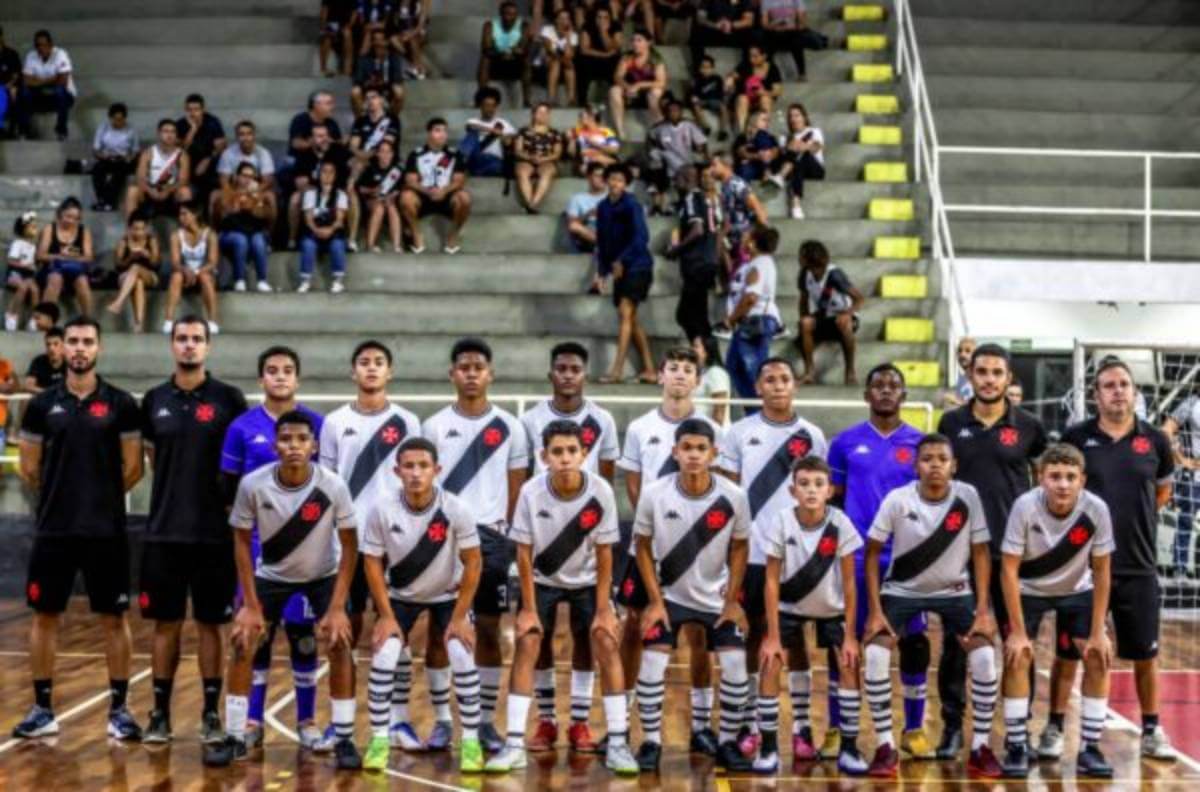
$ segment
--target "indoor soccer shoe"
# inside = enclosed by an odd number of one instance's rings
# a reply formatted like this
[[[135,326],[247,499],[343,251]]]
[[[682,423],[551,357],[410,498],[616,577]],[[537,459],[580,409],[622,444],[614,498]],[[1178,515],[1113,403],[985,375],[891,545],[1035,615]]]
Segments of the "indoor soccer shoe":
[[[148,724],[141,740],[147,744],[164,744],[170,742],[172,738],[171,728],[166,713],[160,710],[154,710],[150,712]]]
[[[761,754],[753,760],[752,769],[757,774],[771,775],[779,773],[780,760],[778,752],[772,752],[768,754]]]
[[[598,753],[598,748],[597,743],[594,738],[587,723],[573,723],[568,730],[568,738],[571,750],[578,753]]]
[[[718,768],[730,773],[747,773],[753,771],[753,763],[744,753],[741,746],[737,742],[730,740],[720,745],[716,759]]]
[[[1003,777],[1003,770],[989,746],[984,745],[972,750],[969,756],[967,765],[968,775],[972,777],[989,778],[998,778]]]
[[[809,727],[803,727],[800,732],[793,735],[792,739],[793,757],[794,761],[814,761],[819,758],[819,754],[812,741],[811,730]]]
[[[372,736],[362,761],[363,768],[368,771],[378,772],[384,770],[388,764],[390,747],[388,738],[384,736]]]
[[[935,750],[923,727],[903,732],[901,737],[900,746],[901,751],[913,759],[931,759],[935,757]]]
[[[12,729],[12,736],[16,738],[29,739],[55,735],[61,730],[52,710],[33,705],[23,720]]]
[[[823,740],[818,752],[819,758],[825,760],[834,759],[839,755],[841,742],[840,735],[840,730],[836,728],[832,728],[827,730],[824,735]]]
[[[747,727],[743,727],[737,736],[736,743],[743,756],[749,759],[755,757],[758,753],[761,743],[761,735]]]
[[[479,773],[484,771],[485,765],[483,747],[477,738],[462,739],[460,750],[460,772],[467,773]]]
[[[640,772],[647,773],[657,773],[658,771],[662,753],[662,748],[660,744],[650,741],[646,741],[641,744],[638,750],[636,759]]]
[[[507,773],[515,770],[524,769],[527,765],[527,759],[525,749],[518,747],[506,745],[502,751],[488,759],[485,765],[485,771],[489,773]]]
[[[839,753],[837,761],[838,770],[842,773],[852,776],[862,776],[868,773],[869,766],[865,759],[859,752],[856,747],[850,746],[845,746]]]
[[[1165,732],[1161,726],[1156,726],[1150,733],[1144,733],[1141,739],[1141,755],[1146,758],[1167,761],[1173,761],[1178,757]]]
[[[424,743],[424,747],[427,752],[444,752],[450,749],[453,739],[453,723],[441,721],[434,724],[434,726],[429,736]]]
[[[1036,751],[1038,758],[1048,760],[1057,760],[1061,758],[1065,749],[1065,740],[1063,732],[1053,723],[1048,723],[1039,738]]]
[[[142,737],[142,729],[126,708],[122,707],[109,713],[107,729],[108,736],[121,741],[139,741]]]
[[[480,724],[478,731],[479,739],[485,752],[489,754],[495,754],[500,752],[505,746],[505,742],[498,732],[493,724],[484,722]]]
[[[531,752],[537,753],[553,751],[558,737],[558,727],[554,720],[547,719],[540,719],[532,736],[526,743],[526,748]]]
[[[627,743],[623,742],[618,744],[610,742],[607,747],[605,754],[605,767],[618,776],[636,776],[639,772],[639,764]]]
[[[391,725],[389,732],[390,746],[408,752],[412,752],[424,750],[424,745],[417,735],[412,725],[408,722],[402,722]]]
[[[1112,778],[1113,770],[1101,751],[1095,745],[1090,745],[1081,750],[1077,757],[1076,769],[1077,775],[1096,778]]]
[[[248,724],[245,731],[244,743],[248,751],[251,751],[261,747],[264,739],[264,730],[262,724]]]
[[[212,767],[226,767],[236,761],[244,761],[248,754],[246,743],[231,736],[227,736],[221,743],[205,745],[203,749],[202,760],[204,765]]]
[[[334,747],[335,761],[337,770],[358,770],[362,768],[362,761],[358,751],[352,740],[347,738],[336,740]]]
[[[1004,777],[1009,778],[1026,778],[1030,770],[1030,756],[1027,743],[1008,743],[1002,765]]]
[[[308,750],[312,751],[316,750],[316,746],[324,740],[324,735],[320,729],[312,722],[301,725],[298,730],[299,740],[302,747]]]
[[[936,758],[939,760],[955,760],[959,758],[964,747],[963,736],[961,728],[956,728],[946,727],[943,732],[939,743],[936,750]]]
[[[899,754],[891,744],[883,744],[878,747],[873,759],[868,768],[868,775],[873,778],[896,779],[898,771]]]
[[[691,736],[689,748],[690,752],[701,754],[711,757],[715,757],[718,749],[718,740],[717,736],[712,729],[707,727],[697,731],[693,732]]]
[[[224,741],[225,736],[220,717],[218,713],[214,711],[203,713],[199,731],[200,742],[205,745],[214,744]]]
[[[317,753],[328,753],[333,752],[338,741],[335,729],[331,722],[325,729],[320,738],[313,743],[311,750]]]

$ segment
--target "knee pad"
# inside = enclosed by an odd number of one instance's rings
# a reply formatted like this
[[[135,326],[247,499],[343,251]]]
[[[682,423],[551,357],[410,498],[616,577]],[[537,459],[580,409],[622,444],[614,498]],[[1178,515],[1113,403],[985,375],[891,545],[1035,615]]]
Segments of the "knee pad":
[[[298,661],[315,660],[317,653],[317,642],[313,625],[307,624],[285,624],[285,630],[290,646],[292,661]]]
[[[386,639],[382,645],[374,653],[372,659],[372,667],[383,670],[392,671],[396,668],[403,647],[399,638],[393,636]]]
[[[905,636],[898,644],[900,654],[899,659],[900,670],[906,674],[919,674],[926,673],[930,663],[931,647],[927,636],[923,632]]]

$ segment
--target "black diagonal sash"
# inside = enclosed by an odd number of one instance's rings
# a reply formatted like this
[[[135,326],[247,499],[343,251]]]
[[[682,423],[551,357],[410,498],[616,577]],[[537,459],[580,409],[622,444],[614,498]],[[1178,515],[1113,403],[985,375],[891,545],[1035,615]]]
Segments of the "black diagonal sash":
[[[502,417],[496,416],[474,437],[455,466],[446,477],[442,484],[443,488],[450,493],[460,494],[500,446],[508,439],[510,432],[508,425]]]
[[[812,555],[792,576],[780,584],[780,601],[793,603],[801,601],[823,580],[835,561],[838,542],[838,527],[831,519],[824,528]]]
[[[751,482],[747,490],[751,518],[756,517],[761,508],[770,500],[787,481],[790,475],[792,462],[797,458],[808,454],[813,445],[811,436],[807,430],[799,429],[790,435],[774,452]]]
[[[672,549],[664,556],[659,565],[659,577],[661,586],[670,586],[682,576],[692,565],[703,550],[721,531],[734,516],[734,507],[725,496],[719,496],[704,513],[688,530]]]
[[[534,560],[535,569],[545,577],[552,577],[586,540],[591,531],[600,523],[604,516],[604,508],[595,496],[589,498],[581,510],[566,524],[558,535],[542,552],[538,553]]]
[[[1019,577],[1029,579],[1041,578],[1052,573],[1069,562],[1084,548],[1096,533],[1096,526],[1085,512],[1080,517],[1073,527],[1068,530],[1051,549],[1038,557],[1021,562],[1019,566]]]
[[[679,468],[677,460],[674,458],[673,453],[670,453],[660,468],[657,475],[657,480],[673,474],[679,472]]]
[[[401,416],[393,414],[373,434],[361,450],[356,460],[347,483],[352,498],[357,498],[373,477],[380,465],[390,458],[395,448],[405,439],[406,433],[405,422]]]
[[[416,545],[405,557],[389,568],[388,579],[392,588],[399,589],[413,582],[430,567],[447,543],[452,529],[449,520],[439,507],[434,513]]]
[[[967,529],[970,516],[969,506],[960,498],[956,497],[939,526],[929,537],[902,555],[895,557],[889,575],[890,580],[903,581],[911,579],[933,565],[953,543],[962,531]]]
[[[298,509],[271,538],[261,542],[261,556],[264,563],[273,564],[280,562],[294,551],[307,537],[313,528],[322,518],[331,506],[331,498],[322,490],[315,487]]]
[[[601,437],[602,427],[593,415],[588,415],[585,419],[579,423],[584,449],[590,453]]]

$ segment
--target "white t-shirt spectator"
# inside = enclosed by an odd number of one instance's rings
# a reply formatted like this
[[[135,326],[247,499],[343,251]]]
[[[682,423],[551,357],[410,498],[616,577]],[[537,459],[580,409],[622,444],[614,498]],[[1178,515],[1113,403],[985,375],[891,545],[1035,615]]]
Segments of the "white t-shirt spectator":
[[[726,308],[731,312],[745,294],[750,293],[757,295],[757,299],[747,314],[746,318],[764,315],[770,316],[782,325],[780,313],[776,300],[777,276],[776,262],[771,255],[759,255],[738,270],[731,284],[729,301]],[[746,285],[751,273],[758,271],[758,279],[754,284]]]
[[[315,188],[311,188],[305,192],[302,202],[302,212],[308,212],[317,209],[318,199],[318,190]],[[333,208],[337,211],[347,211],[349,207],[348,197],[345,191],[341,190],[336,190],[336,195]]]
[[[139,139],[136,131],[131,125],[127,125],[120,129],[114,129],[107,120],[96,131],[93,143],[93,150],[108,156],[132,157],[140,150]]]
[[[480,149],[480,154],[498,159],[503,159],[504,155],[503,138],[517,134],[517,130],[511,123],[501,117],[495,117],[489,120],[477,117],[467,120],[467,131],[473,130],[482,142],[490,133],[478,128],[483,126],[491,130],[498,124],[502,127],[501,135],[496,135],[487,145]]]
[[[556,53],[563,53],[567,47],[578,48],[579,35],[573,30],[564,35],[560,34],[553,24],[545,24],[541,30],[539,39],[542,46],[538,48],[536,59],[537,64],[545,63],[546,57],[545,50],[549,41],[549,50]]]
[[[693,397],[697,399],[711,399],[716,394],[723,394],[725,399],[729,398],[732,392],[730,376],[724,367],[714,364],[706,368],[699,384],[693,393]],[[717,409],[722,405],[712,404],[697,405],[698,410],[713,420]]]
[[[605,198],[607,193],[603,192],[595,194],[586,191],[575,194],[571,197],[566,209],[566,214],[569,219],[581,219],[587,227],[595,232],[596,227],[596,210],[599,202]]]
[[[36,246],[27,239],[14,239],[9,247],[7,258],[9,265],[25,271],[34,271],[36,267]]]
[[[812,153],[817,162],[824,166],[824,151],[825,143],[823,134],[820,128],[810,126],[800,132],[780,136],[780,145],[785,148],[791,140],[802,140],[806,142],[814,142],[820,144],[820,149]]]
[[[30,50],[25,57],[23,71],[25,75],[41,79],[53,78],[61,74],[68,75],[66,89],[72,96],[76,95],[76,88],[72,74],[72,64],[68,53],[62,48],[54,47],[48,59],[43,61],[36,50]]]
[[[805,0],[760,0],[759,4],[764,17],[772,24],[779,24],[785,22],[794,24],[797,14],[806,11]]]
[[[256,167],[260,177],[272,176],[275,172],[275,167],[272,155],[267,149],[260,145],[256,144],[253,152],[249,154],[244,153],[239,145],[228,146],[222,153],[218,165],[218,174],[232,177],[243,162],[248,162]]]

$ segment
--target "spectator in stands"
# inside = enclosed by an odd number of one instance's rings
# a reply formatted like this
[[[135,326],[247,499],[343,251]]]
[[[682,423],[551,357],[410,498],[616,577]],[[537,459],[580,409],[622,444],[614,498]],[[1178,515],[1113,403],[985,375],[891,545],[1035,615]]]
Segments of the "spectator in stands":
[[[190,163],[189,183],[195,200],[204,206],[217,186],[217,165],[227,143],[222,123],[216,116],[206,111],[204,96],[194,93],[187,96],[185,103],[185,113],[176,123],[181,145],[187,153]]]
[[[755,111],[770,113],[776,100],[782,92],[782,77],[777,67],[768,56],[765,48],[758,44],[752,44],[748,49],[745,57],[727,79],[727,87],[734,100],[734,119],[736,127],[740,130],[745,128],[749,114]]]
[[[368,222],[366,241],[367,249],[377,253],[381,251],[378,245],[378,238],[386,216],[393,252],[399,253],[402,249],[401,222],[398,203],[400,193],[404,185],[404,170],[396,151],[396,145],[389,139],[384,139],[378,146],[374,155],[355,183],[360,203],[366,207]],[[359,229],[351,227],[350,236],[355,238]]]
[[[33,325],[30,329],[36,332],[44,332],[57,325],[61,316],[61,312],[57,304],[49,302],[43,300],[34,307],[32,318]]]
[[[6,331],[17,331],[21,326],[21,314],[24,305],[28,303],[31,313],[27,328],[32,331],[36,328],[31,312],[39,302],[40,291],[37,280],[37,241],[39,230],[37,212],[27,211],[16,217],[13,228],[13,239],[7,251],[7,268],[5,276],[5,288],[11,292],[5,311],[4,322]]]
[[[570,10],[564,6],[554,14],[553,22],[542,26],[540,33],[540,47],[535,55],[535,66],[545,70],[546,84],[550,104],[558,106],[558,89],[561,82],[566,96],[565,106],[573,106],[577,104],[575,59],[578,51],[579,39]]]
[[[733,332],[726,358],[726,366],[738,398],[755,398],[757,372],[763,361],[769,356],[771,339],[781,330],[782,324],[777,301],[777,267],[774,256],[779,240],[778,230],[767,227],[757,227],[745,242],[750,259],[746,265],[738,269],[731,282],[726,317],[721,324]]]
[[[219,333],[217,321],[217,269],[219,262],[219,241],[213,229],[202,222],[199,202],[193,201],[181,205],[179,211],[179,227],[170,237],[170,261],[171,269],[164,312],[163,333],[170,334],[173,327],[175,311],[183,293],[199,292],[203,306],[210,334]]]
[[[139,157],[136,172],[136,183],[127,189],[125,214],[127,221],[135,212],[142,211],[148,217],[160,215],[177,216],[179,203],[191,200],[192,194],[190,187],[190,159],[180,144],[176,123],[170,119],[161,119],[157,127],[157,141],[143,151]]]
[[[614,130],[601,124],[598,109],[586,107],[580,111],[576,126],[570,131],[568,147],[570,155],[575,164],[576,172],[582,175],[586,173],[593,164],[608,166],[617,162],[621,144]]]
[[[596,245],[596,218],[598,205],[607,193],[604,165],[597,162],[588,164],[586,174],[586,190],[575,194],[570,198],[565,211],[566,224],[569,245],[572,251],[578,253],[593,253]],[[593,279],[591,289],[596,295],[600,293],[601,280],[598,274]]]
[[[250,120],[241,120],[235,127],[236,146],[225,148],[220,157],[217,168],[221,189],[235,186],[239,169],[242,164],[251,164],[264,189],[273,189],[275,185],[275,163],[270,151],[256,142],[256,127]]]
[[[449,218],[451,226],[443,247],[444,253],[455,254],[461,250],[460,239],[461,231],[469,217],[472,203],[470,194],[466,188],[466,175],[461,154],[448,145],[448,128],[445,119],[438,117],[430,120],[426,125],[427,137],[425,144],[410,153],[405,166],[405,186],[400,199],[401,212],[412,238],[411,251],[419,255],[425,248],[419,220],[432,212]]]
[[[403,82],[403,63],[401,57],[391,50],[385,32],[377,28],[370,33],[370,49],[358,57],[355,70],[354,83],[351,89],[352,112],[357,116],[363,114],[365,91],[374,89],[387,98],[391,113],[399,114],[403,108],[405,93]]]
[[[397,0],[397,6],[392,18],[390,42],[392,47],[404,56],[407,62],[406,74],[416,79],[425,79],[428,73],[428,68],[424,60],[424,48],[427,40],[431,10],[431,0]]]
[[[332,140],[338,141],[342,140],[342,132],[333,114],[335,110],[335,100],[333,94],[324,90],[319,90],[312,93],[309,97],[306,110],[296,114],[290,121],[288,133],[289,144],[287,152],[290,164],[294,164],[295,159],[302,153],[310,149],[313,144],[313,131],[318,126],[325,126]]]
[[[695,14],[695,5],[694,0],[653,0],[652,8],[654,19],[653,31],[657,42],[661,43],[665,42],[665,29],[667,22],[671,20],[688,21],[692,20]]]
[[[276,205],[274,192],[264,186],[254,165],[244,161],[236,169],[236,180],[222,189],[219,235],[221,249],[231,261],[235,280],[234,291],[246,292],[245,270],[248,256],[253,255],[257,278],[256,289],[265,293],[273,291],[267,279],[268,234],[276,219]]]
[[[646,108],[653,123],[663,118],[660,103],[666,90],[668,77],[666,66],[657,50],[653,48],[649,33],[644,30],[638,30],[633,34],[631,51],[618,63],[609,93],[609,106],[618,137],[625,139],[624,116],[626,108]]]
[[[336,49],[342,74],[349,75],[353,65],[353,41],[350,22],[355,10],[355,0],[321,0],[319,19],[320,33],[318,42],[319,48],[320,71],[327,78],[336,76],[337,72],[329,66],[329,57]]]
[[[85,316],[90,315],[92,307],[92,295],[88,277],[94,263],[93,239],[90,230],[82,223],[82,206],[77,197],[69,196],[62,201],[57,208],[54,222],[42,228],[38,241],[38,262],[44,267],[45,283],[42,297],[44,302],[57,303],[64,288],[73,293],[79,308],[79,313]]]
[[[749,183],[770,180],[782,186],[781,170],[783,166],[782,149],[779,141],[770,130],[770,114],[756,110],[748,119],[743,133],[734,141],[733,148],[735,156],[735,173]]]
[[[721,152],[711,159],[710,175],[719,191],[725,241],[720,247],[724,261],[726,274],[730,273],[747,259],[742,247],[743,239],[753,226],[768,226],[768,218],[765,206],[745,181],[734,173],[730,156]]]
[[[755,20],[753,0],[700,0],[693,21],[689,38],[691,62],[693,69],[704,56],[706,47],[732,48],[741,49],[746,48]]]
[[[33,395],[62,381],[65,375],[66,363],[63,341],[63,329],[52,325],[44,331],[44,352],[36,356],[31,360],[22,384],[25,391]],[[56,311],[58,306],[51,305]]]
[[[971,359],[977,346],[976,340],[971,337],[964,337],[959,340],[956,349],[956,359],[960,368],[959,374],[954,387],[942,395],[943,406],[947,408],[958,407],[968,402],[974,395],[969,376]]]
[[[1023,401],[1023,386],[1021,382],[1014,378],[1010,383],[1006,390],[1006,396],[1008,400],[1013,407],[1019,407]]]
[[[331,293],[336,294],[345,290],[343,281],[346,261],[346,229],[349,200],[345,191],[338,186],[339,170],[336,163],[326,160],[320,165],[317,182],[304,193],[303,202],[304,227],[300,245],[300,282],[297,291],[304,294],[311,289],[311,280],[318,255],[323,252],[329,254],[332,274]]]
[[[134,214],[128,221],[125,233],[118,242],[114,251],[114,262],[119,281],[118,293],[107,307],[107,311],[115,315],[121,315],[126,299],[131,302],[133,313],[132,331],[136,333],[143,333],[146,307],[146,291],[157,286],[161,253],[158,238],[152,231],[148,217]]]
[[[612,299],[618,313],[619,323],[616,354],[610,369],[599,381],[608,384],[623,382],[626,358],[631,340],[635,346],[641,359],[642,367],[638,380],[649,385],[657,382],[657,373],[646,334],[638,319],[638,307],[647,297],[653,281],[654,262],[649,246],[649,232],[643,208],[628,189],[631,184],[631,175],[626,165],[614,164],[604,170],[609,194],[597,205],[597,269],[601,278],[613,277]]]
[[[370,88],[365,91],[365,112],[356,119],[351,130],[349,148],[352,158],[350,179],[354,180],[375,154],[384,141],[390,142],[394,150],[399,146],[401,135],[401,126],[398,117],[386,109],[382,93],[378,89]]]
[[[533,37],[528,24],[519,15],[516,2],[506,0],[501,4],[499,15],[485,22],[482,29],[480,57],[476,81],[481,89],[493,80],[508,81],[520,80],[523,100],[528,107],[531,101],[530,86],[530,49]]]
[[[790,52],[795,62],[799,80],[806,80],[805,49],[822,50],[828,46],[828,38],[809,28],[805,0],[758,0],[762,40],[772,56],[781,51]]]
[[[352,51],[358,54],[363,54],[368,50],[372,33],[378,29],[386,33],[390,32],[390,27],[396,4],[395,0],[357,0],[355,10],[351,17],[349,25],[351,39]]]
[[[127,178],[135,171],[135,164],[140,148],[140,142],[136,130],[128,124],[126,104],[114,103],[108,109],[108,119],[96,130],[92,146],[94,161],[91,174],[93,188],[97,201],[91,206],[94,211],[113,211],[125,190]]]
[[[619,17],[609,6],[601,4],[585,16],[576,15],[576,24],[580,37],[580,44],[577,59],[577,98],[582,105],[588,106],[592,100],[590,94],[591,85],[595,82],[610,86],[621,58],[623,39]]]
[[[532,110],[530,124],[520,130],[514,141],[514,173],[519,197],[528,214],[535,214],[551,188],[557,175],[557,165],[562,156],[564,146],[562,134],[550,126],[550,105],[541,101]]]
[[[17,51],[5,44],[3,27],[0,27],[0,132],[5,136],[15,135],[16,110],[19,99],[22,70],[21,59]]]
[[[34,37],[34,48],[27,53],[23,66],[23,78],[19,105],[21,133],[30,138],[32,114],[36,112],[52,112],[56,114],[55,131],[58,141],[67,139],[69,112],[74,103],[76,92],[71,59],[64,49],[54,46],[50,33],[45,30],[38,30]]]
[[[339,188],[346,183],[351,155],[347,147],[336,140],[332,135],[328,124],[316,124],[312,130],[311,146],[297,156],[294,169],[295,189],[289,200],[288,214],[289,224],[289,244],[294,243],[301,228],[301,203],[304,193],[317,184],[321,167],[325,162],[332,162],[335,166],[335,171]]]
[[[844,272],[830,262],[828,250],[820,241],[808,240],[801,244],[799,251],[800,271],[798,281],[799,290],[800,330],[799,340],[804,364],[803,384],[810,384],[816,381],[816,371],[813,358],[815,346],[823,341],[836,342],[842,346],[844,365],[844,383],[849,386],[857,383],[855,368],[855,333],[859,324],[857,314],[864,304],[864,296],[850,281]]]
[[[500,92],[495,87],[487,86],[476,90],[475,104],[479,110],[479,116],[468,119],[466,126],[466,133],[460,148],[467,172],[472,176],[504,176],[506,158],[517,130],[510,122],[498,115],[501,98]]]
[[[684,118],[682,102],[672,96],[665,99],[666,117],[651,127],[647,135],[648,163],[647,179],[653,197],[652,214],[668,214],[668,201],[671,189],[681,168],[692,163],[696,157],[707,158],[707,140],[704,134],[694,122]]]
[[[824,156],[824,137],[820,128],[811,126],[807,110],[803,104],[796,103],[789,106],[787,117],[787,134],[780,139],[784,147],[784,165],[779,175],[779,183],[787,182],[790,198],[790,214],[793,219],[804,219],[802,205],[805,179],[820,180],[825,179]]]
[[[701,60],[689,89],[688,96],[689,106],[696,121],[706,136],[711,135],[712,127],[707,118],[707,113],[714,113],[717,117],[718,141],[728,139],[728,130],[730,126],[729,109],[725,91],[725,82],[716,69],[715,60],[706,54]]]
[[[19,392],[20,385],[16,377],[14,367],[11,361],[0,355],[0,396],[6,396]],[[8,417],[8,398],[0,398],[0,453],[5,452],[6,436],[6,429]]]
[[[721,361],[718,342],[714,335],[692,338],[691,345],[698,355],[703,373],[699,384],[692,396],[697,399],[711,399],[714,403],[707,405],[697,405],[697,409],[719,425],[725,425],[729,410],[729,400],[731,393],[731,383],[730,376]]]
[[[712,328],[709,317],[709,295],[716,283],[719,264],[720,223],[717,201],[709,198],[702,182],[703,169],[687,163],[679,169],[674,181],[680,197],[678,212],[678,227],[673,233],[667,258],[679,261],[681,285],[675,318],[688,341],[712,335]]]

